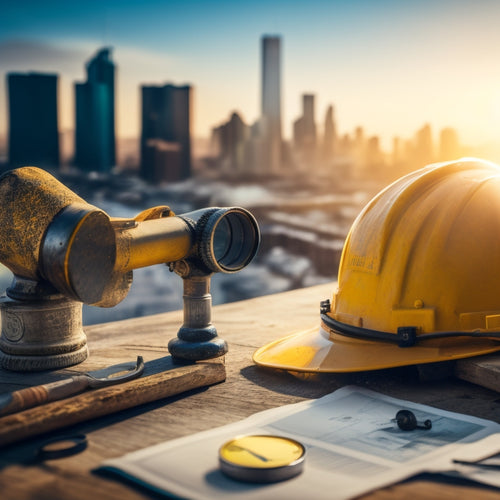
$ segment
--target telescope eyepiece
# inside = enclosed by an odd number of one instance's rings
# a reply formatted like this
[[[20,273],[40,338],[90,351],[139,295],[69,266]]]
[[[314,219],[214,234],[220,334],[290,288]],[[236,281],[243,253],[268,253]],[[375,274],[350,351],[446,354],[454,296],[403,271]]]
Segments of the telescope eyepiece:
[[[199,256],[205,265],[213,272],[235,273],[239,271],[248,265],[257,253],[260,242],[260,233],[258,225],[252,214],[243,208],[235,207],[228,208],[218,208],[208,211],[202,216],[197,224],[197,231],[199,231]]]

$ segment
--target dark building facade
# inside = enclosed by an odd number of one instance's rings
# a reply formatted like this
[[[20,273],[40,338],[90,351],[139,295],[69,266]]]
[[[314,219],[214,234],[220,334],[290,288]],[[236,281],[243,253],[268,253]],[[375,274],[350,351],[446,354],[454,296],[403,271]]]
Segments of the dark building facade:
[[[25,74],[11,73],[6,76],[8,81],[9,127],[9,150],[8,157],[10,166],[15,167],[30,165],[52,168],[59,166],[60,161],[58,127],[58,112],[57,105],[58,83],[58,76],[51,74],[31,73]]]
[[[115,66],[111,59],[111,48],[104,48],[97,53],[95,57],[86,64],[87,76],[87,82],[75,84],[75,101],[76,105],[75,114],[76,121],[75,134],[75,165],[81,169],[87,171],[109,172],[116,164],[115,113]]]
[[[179,143],[168,142],[161,139],[149,139],[146,144],[144,155],[144,161],[148,166],[148,176],[147,180],[154,183],[171,182],[175,182],[181,178],[181,147]]]
[[[155,168],[150,159],[152,155],[148,153],[148,142],[154,139],[161,140],[170,144],[169,151],[173,148],[173,144],[178,144],[178,157],[172,164],[172,171],[179,172],[175,180],[173,174],[164,174],[170,181],[186,179],[191,176],[191,103],[192,89],[190,85],[178,86],[168,84],[163,86],[142,86],[142,121],[141,144],[141,175],[146,181],[155,182]],[[164,169],[168,169],[168,165],[164,165]],[[166,155],[167,159],[172,155]]]

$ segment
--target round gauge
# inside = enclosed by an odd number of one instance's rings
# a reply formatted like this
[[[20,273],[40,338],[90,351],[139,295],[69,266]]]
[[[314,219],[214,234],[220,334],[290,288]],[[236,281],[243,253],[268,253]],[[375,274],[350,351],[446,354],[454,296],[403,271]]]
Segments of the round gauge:
[[[267,483],[285,480],[302,473],[305,455],[305,449],[303,445],[294,439],[272,435],[249,435],[237,437],[225,443],[219,450],[219,460],[221,471],[231,478],[241,481],[260,483]]]

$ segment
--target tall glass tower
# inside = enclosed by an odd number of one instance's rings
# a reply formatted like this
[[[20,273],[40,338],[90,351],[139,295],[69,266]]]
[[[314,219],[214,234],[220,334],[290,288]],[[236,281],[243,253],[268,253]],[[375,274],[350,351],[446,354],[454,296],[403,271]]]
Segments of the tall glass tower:
[[[141,144],[141,174],[146,180],[154,181],[154,168],[147,153],[148,141],[157,140],[163,141],[163,147],[170,148],[175,144],[179,152],[178,161],[175,166],[170,164],[171,171],[167,177],[171,180],[180,180],[189,178],[191,174],[191,112],[192,90],[190,85],[177,86],[170,84],[160,86],[142,86],[142,121]],[[164,167],[169,169],[168,164]]]
[[[111,59],[111,48],[104,48],[99,51],[94,58],[89,61],[86,66],[87,72],[87,82],[75,84],[76,109],[75,150],[75,165],[86,171],[93,171],[106,172],[112,169],[116,163],[115,150],[115,123],[114,80],[115,66]]]
[[[31,73],[27,74],[11,73],[7,75],[8,87],[9,119],[9,165],[13,167],[32,165],[43,167],[58,167],[60,161],[59,148],[57,98],[58,76],[53,74]]]
[[[277,173],[281,166],[281,149],[282,137],[281,114],[281,38],[278,36],[272,36],[264,35],[262,41],[262,134],[265,139],[266,147],[265,155],[267,159],[268,167],[271,173]]]

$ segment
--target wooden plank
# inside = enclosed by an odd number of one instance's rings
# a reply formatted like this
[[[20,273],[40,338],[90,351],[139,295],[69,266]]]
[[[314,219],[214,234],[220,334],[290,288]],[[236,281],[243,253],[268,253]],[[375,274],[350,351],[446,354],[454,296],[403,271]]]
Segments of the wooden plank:
[[[492,390],[500,393],[500,354],[495,353],[490,355],[480,356],[456,361],[454,373],[456,377]]]
[[[127,483],[97,475],[93,471],[102,461],[163,442],[237,421],[259,411],[322,396],[348,384],[359,385],[391,396],[493,420],[500,421],[500,410],[497,393],[452,377],[427,383],[417,383],[410,372],[403,369],[384,370],[346,374],[296,374],[278,370],[264,369],[253,364],[252,355],[256,348],[291,333],[319,325],[319,302],[332,296],[335,286],[334,283],[218,306],[213,309],[213,322],[220,336],[229,342],[229,350],[225,358],[226,381],[203,391],[196,391],[146,404],[110,415],[73,425],[67,431],[87,434],[89,447],[78,455],[38,464],[29,461],[43,440],[39,438],[32,438],[0,450],[0,490],[2,499],[29,500],[48,497],[52,500],[82,500],[93,498],[108,500],[146,500],[156,496]],[[79,366],[59,372],[26,375],[0,372],[0,391],[41,383],[48,377],[62,377],[69,373],[92,370],[126,361],[133,361],[142,354],[148,367],[157,360],[165,359],[169,339],[174,337],[183,321],[182,310],[169,313],[86,327],[90,354],[89,359]],[[500,499],[500,492],[476,486],[452,485],[436,481],[419,479],[398,484],[364,496],[365,500],[388,498],[396,500],[444,498]]]
[[[82,394],[36,407],[14,414],[0,418],[0,447],[8,445],[33,436],[97,418],[106,415],[185,392],[197,388],[215,384],[225,380],[225,368],[222,361],[199,363],[173,368],[117,385],[89,391]]]

